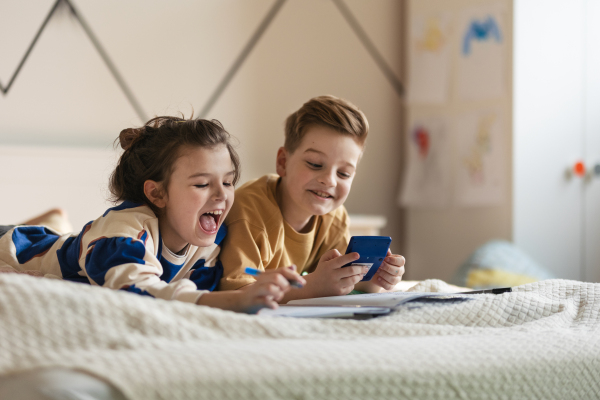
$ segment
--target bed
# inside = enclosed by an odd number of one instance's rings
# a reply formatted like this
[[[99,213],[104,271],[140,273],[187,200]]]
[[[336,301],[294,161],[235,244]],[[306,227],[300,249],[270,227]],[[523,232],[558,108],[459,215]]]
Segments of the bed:
[[[600,285],[566,280],[547,280],[517,287],[513,292],[499,295],[480,295],[468,301],[424,301],[411,303],[387,316],[366,320],[273,318],[240,314],[177,302],[171,302],[80,284],[19,274],[0,274],[0,374],[5,380],[27,371],[64,370],[82,372],[106,382],[128,399],[439,399],[591,399],[600,397]]]

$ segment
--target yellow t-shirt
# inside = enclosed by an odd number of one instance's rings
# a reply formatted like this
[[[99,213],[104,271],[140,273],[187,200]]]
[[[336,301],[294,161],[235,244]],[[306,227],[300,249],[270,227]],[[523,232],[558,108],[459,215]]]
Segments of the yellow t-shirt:
[[[284,220],[276,200],[276,190],[280,177],[276,175],[266,175],[258,179],[248,182],[236,190],[234,204],[225,221],[227,228],[227,234],[221,246],[220,259],[225,269],[218,290],[233,290],[254,282],[254,277],[244,274],[244,269],[249,266],[260,270],[280,268],[295,264],[299,273],[314,271],[320,258],[326,251],[335,248],[344,253],[350,238],[348,226],[349,221],[346,209],[342,205],[328,214],[313,217],[311,221],[312,227],[308,233],[298,233]]]

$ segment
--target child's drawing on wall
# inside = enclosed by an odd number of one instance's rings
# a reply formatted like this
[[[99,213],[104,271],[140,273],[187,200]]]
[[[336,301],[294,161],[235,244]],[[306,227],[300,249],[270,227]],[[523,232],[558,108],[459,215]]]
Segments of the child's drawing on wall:
[[[462,160],[468,171],[471,181],[473,185],[481,185],[485,184],[484,161],[485,157],[492,152],[491,129],[496,118],[496,115],[491,114],[484,117],[479,121],[476,135],[469,154],[465,157]]]
[[[506,36],[504,26],[504,10],[501,5],[487,5],[489,6],[467,9],[461,14],[457,25],[460,38],[457,59],[457,93],[460,99],[465,100],[493,99],[501,97],[507,92],[506,65],[506,42],[511,39]]]
[[[448,93],[450,66],[450,25],[451,21],[450,14],[434,14],[420,16],[411,21],[411,28],[409,42],[409,63],[408,98],[410,102],[422,104],[441,104],[448,100]]]
[[[407,156],[408,160],[400,201],[401,205],[416,207],[441,207],[448,204],[450,189],[450,172],[451,162],[448,135],[448,124],[445,118],[435,117],[437,118],[425,118],[413,121],[410,126],[412,127],[407,139],[406,145],[408,150]]]
[[[497,110],[464,114],[459,116],[456,123],[457,157],[455,188],[455,201],[459,204],[469,206],[487,205],[498,204],[505,200],[507,162],[503,144],[505,133],[502,113]]]

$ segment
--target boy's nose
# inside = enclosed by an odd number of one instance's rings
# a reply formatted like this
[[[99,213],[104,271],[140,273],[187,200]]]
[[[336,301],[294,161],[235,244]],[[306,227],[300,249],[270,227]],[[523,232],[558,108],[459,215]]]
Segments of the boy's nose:
[[[324,171],[324,172],[320,177],[319,182],[329,187],[332,187],[336,185],[335,172],[336,171]]]

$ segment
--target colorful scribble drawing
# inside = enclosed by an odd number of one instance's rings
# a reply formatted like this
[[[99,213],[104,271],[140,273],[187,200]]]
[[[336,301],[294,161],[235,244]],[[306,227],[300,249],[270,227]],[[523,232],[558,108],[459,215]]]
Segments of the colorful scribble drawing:
[[[485,182],[485,177],[484,160],[486,156],[492,153],[491,129],[496,119],[496,115],[490,115],[481,119],[478,125],[477,131],[473,145],[471,147],[469,155],[463,159],[464,164],[467,169],[471,182],[475,185],[483,185]]]
[[[422,190],[426,190],[430,186],[434,186],[441,185],[443,181],[443,175],[440,156],[439,152],[443,134],[440,130],[423,124],[417,124],[412,131],[411,139],[416,151],[418,159],[419,171],[416,186]]]
[[[427,129],[421,126],[417,126],[413,132],[412,138],[418,149],[419,156],[423,159],[426,159],[428,155],[430,146],[430,134]]]
[[[431,18],[427,21],[427,25],[424,32],[423,37],[417,41],[417,48],[424,51],[436,53],[441,51],[445,43],[444,35],[440,26],[440,23],[438,19]]]
[[[489,16],[482,22],[474,20],[470,22],[468,29],[463,38],[463,42],[462,51],[465,56],[469,55],[471,51],[471,43],[473,40],[482,41],[488,41],[494,39],[500,44],[502,40],[500,29],[496,21],[493,17]]]

